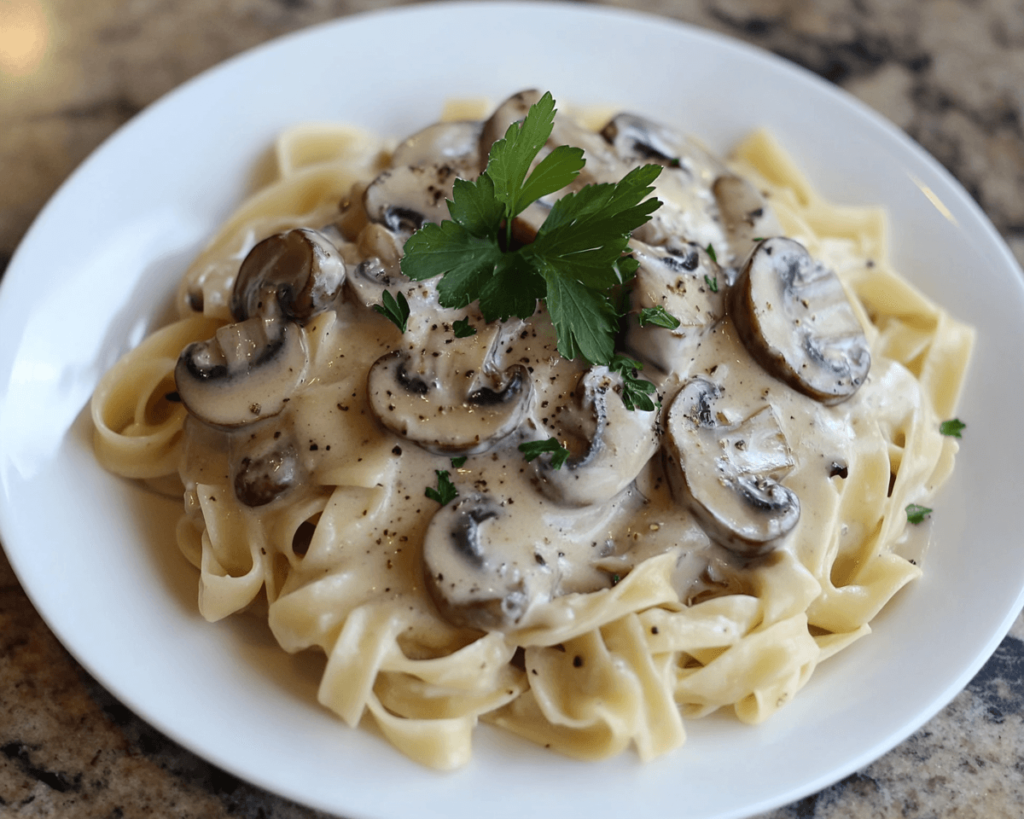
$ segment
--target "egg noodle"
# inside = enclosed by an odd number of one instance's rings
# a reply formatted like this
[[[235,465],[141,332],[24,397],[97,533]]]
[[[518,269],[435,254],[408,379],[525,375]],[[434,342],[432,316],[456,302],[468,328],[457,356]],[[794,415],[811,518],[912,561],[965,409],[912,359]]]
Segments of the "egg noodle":
[[[324,125],[295,128],[277,142],[278,178],[243,202],[189,269],[178,297],[179,320],[158,330],[123,357],[100,381],[92,401],[96,456],[107,470],[185,498],[176,538],[185,557],[199,570],[199,609],[210,622],[247,609],[264,614],[277,641],[288,653],[317,648],[327,656],[317,698],[352,727],[369,714],[393,746],[424,765],[449,770],[469,760],[473,730],[481,719],[572,757],[599,760],[632,746],[647,761],[684,743],[684,721],[727,707],[744,723],[759,723],[794,697],[821,662],[870,632],[869,622],[899,589],[922,573],[910,545],[907,505],[926,503],[951,472],[958,442],[940,433],[940,422],[953,417],[974,335],[897,274],[886,257],[885,216],[879,209],[833,205],[820,197],[770,134],[755,131],[735,150],[728,167],[763,192],[785,234],[838,274],[870,347],[871,374],[854,397],[830,407],[812,401],[763,374],[753,377],[790,445],[792,466],[784,482],[800,497],[801,519],[771,552],[738,557],[709,539],[686,511],[672,512],[672,495],[661,480],[667,461],[656,456],[622,492],[596,506],[523,501],[544,474],[507,443],[499,465],[491,453],[471,453],[462,465],[418,446],[382,425],[369,406],[366,372],[378,357],[407,343],[395,326],[349,294],[300,328],[309,374],[286,405],[287,425],[301,462],[302,486],[258,506],[239,501],[233,479],[248,440],[268,435],[224,429],[193,418],[178,397],[174,371],[184,348],[232,325],[231,291],[240,263],[259,240],[298,226],[319,227],[337,219],[337,204],[386,168],[393,145],[354,129]],[[441,469],[449,472],[461,499],[479,492],[518,501],[500,505],[511,529],[537,545],[537,563],[561,559],[560,539],[605,544],[601,559],[521,619],[487,630],[446,615],[425,587],[422,551],[433,518],[455,513],[423,495]],[[423,317],[421,298],[434,284],[406,288],[412,308],[409,336],[428,339],[429,323],[470,315],[480,333],[454,344],[468,355],[501,337],[496,325],[482,325],[471,309]],[[724,330],[711,347],[730,360],[750,357]],[[826,452],[816,450],[806,425],[827,430]],[[658,380],[666,411],[679,382]],[[446,113],[447,119],[479,116],[469,102]],[[735,424],[760,406],[752,398],[729,418]],[[839,454],[842,466],[827,470],[820,463]],[[697,355],[701,374],[716,369]]]

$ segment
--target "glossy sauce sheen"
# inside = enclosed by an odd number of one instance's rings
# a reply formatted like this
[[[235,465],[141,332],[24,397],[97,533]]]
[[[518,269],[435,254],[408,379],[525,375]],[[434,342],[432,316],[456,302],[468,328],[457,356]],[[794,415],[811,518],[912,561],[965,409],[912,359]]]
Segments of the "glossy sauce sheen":
[[[560,356],[543,305],[530,320],[486,325],[474,308],[448,310],[437,307],[436,280],[415,284],[402,276],[397,263],[406,227],[347,214],[324,228],[345,261],[346,282],[328,307],[302,326],[308,371],[280,413],[229,430],[189,419],[182,477],[194,509],[205,486],[239,486],[238,474],[263,463],[265,503],[240,503],[238,514],[271,522],[292,507],[320,508],[336,486],[356,485],[367,501],[332,545],[297,543],[287,586],[294,589],[334,571],[354,606],[362,600],[398,597],[433,621],[437,610],[454,625],[508,631],[548,622],[558,615],[548,603],[564,594],[608,589],[644,559],[670,551],[678,555],[674,583],[683,602],[755,589],[757,571],[787,547],[789,532],[755,553],[729,544],[715,527],[706,525],[681,486],[688,480],[667,442],[673,399],[697,375],[717,386],[713,423],[720,429],[737,426],[768,408],[781,436],[779,482],[801,499],[797,528],[818,526],[815,499],[829,493],[855,455],[854,442],[898,373],[873,373],[853,397],[829,407],[772,376],[751,356],[735,328],[728,295],[755,243],[724,224],[712,185],[729,171],[697,146],[677,136],[678,155],[664,169],[655,194],[665,202],[653,221],[638,232],[637,254],[672,255],[663,279],[638,277],[621,349],[646,364],[638,376],[656,383],[660,409],[628,412],[621,404],[621,377]],[[568,125],[557,128],[551,143],[577,142],[588,150],[584,181],[609,181],[639,162],[617,154],[606,138]],[[473,424],[507,410],[500,402],[470,400],[483,389],[499,395],[518,376],[521,407],[507,434],[494,441],[472,432]],[[405,334],[372,308],[384,289],[406,294],[412,311]],[[519,443],[556,437],[571,452],[569,463],[555,471],[546,455],[527,463]],[[662,304],[684,322],[678,330],[636,324],[639,307]],[[444,143],[439,165],[470,176],[479,171],[479,158]],[[387,356],[401,363],[401,387],[377,387],[368,374]],[[459,496],[443,508],[424,493],[438,484],[437,471],[447,472]],[[434,154],[414,137],[394,155],[426,164]],[[605,404],[601,411],[580,404],[588,383],[600,385]],[[466,317],[478,332],[469,338],[455,338],[452,323]],[[397,171],[432,186],[450,174],[409,172]],[[746,445],[741,427],[728,444],[741,451]],[[427,214],[432,220],[445,217],[442,207]],[[479,124],[464,127],[476,139]],[[900,397],[886,392],[889,405]]]

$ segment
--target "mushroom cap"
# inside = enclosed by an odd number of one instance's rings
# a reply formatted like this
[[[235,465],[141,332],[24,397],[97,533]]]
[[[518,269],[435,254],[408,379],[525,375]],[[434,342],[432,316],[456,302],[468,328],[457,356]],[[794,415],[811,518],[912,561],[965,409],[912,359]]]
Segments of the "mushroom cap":
[[[253,318],[218,328],[213,339],[191,344],[182,351],[175,368],[176,389],[184,405],[198,419],[217,426],[236,427],[278,414],[298,387],[304,382],[308,363],[304,332],[298,325],[278,319]]]
[[[559,415],[562,423],[574,424],[578,429],[591,430],[582,455],[568,458],[558,470],[551,467],[549,458],[539,458],[532,462],[537,473],[536,482],[542,494],[565,506],[578,507],[604,504],[628,487],[659,448],[658,411],[628,410],[618,394],[622,387],[621,375],[610,372],[605,365],[593,367],[582,375],[575,390],[576,402]]]
[[[663,372],[672,372],[682,357],[690,355],[690,344],[699,331],[714,324],[724,315],[726,286],[720,267],[703,248],[694,243],[675,240],[664,246],[651,246],[633,239],[631,243],[632,255],[638,263],[631,294],[631,310],[638,313],[645,308],[661,307],[680,321],[680,326],[674,329],[651,326],[640,327],[637,321],[629,321],[625,342],[628,349]]]
[[[302,470],[297,451],[290,441],[281,443],[274,441],[275,445],[263,451],[255,451],[243,455],[234,467],[233,487],[239,502],[250,507],[258,507],[266,505],[282,496],[300,482]]]
[[[712,189],[727,235],[729,246],[728,264],[737,268],[744,263],[756,244],[755,238],[779,236],[783,231],[770,205],[758,189],[747,180],[734,174],[729,173],[718,176],[713,185]]]
[[[287,317],[304,323],[330,306],[339,293],[347,275],[345,265],[335,245],[324,233],[308,228],[298,228],[274,235],[256,244],[243,261],[234,282],[230,304],[232,315],[239,321],[255,316],[273,316],[278,312]]]
[[[550,599],[559,578],[556,560],[547,560],[529,544],[524,544],[519,537],[494,537],[493,527],[505,516],[500,503],[490,496],[474,492],[440,508],[429,524],[424,537],[423,558],[425,585],[442,615],[453,624],[486,631],[516,628],[534,602]]]
[[[391,166],[419,166],[435,164],[439,161],[453,165],[461,172],[475,176],[480,171],[480,139],[483,128],[483,122],[462,120],[435,123],[417,132],[398,145],[392,154]]]
[[[722,162],[680,130],[635,114],[620,113],[608,122],[601,131],[601,136],[612,148],[625,170],[644,164],[653,163],[664,165],[664,170],[655,182],[655,195],[667,205],[654,212],[648,221],[633,233],[636,238],[653,245],[664,244],[673,238],[684,237],[705,247],[710,243],[719,251],[724,250],[724,230],[717,217],[717,205],[710,189],[711,181],[726,170]]]
[[[795,527],[800,515],[800,504],[796,493],[779,483],[795,465],[790,450],[773,410],[767,405],[739,423],[730,425],[720,424],[714,405],[721,396],[721,390],[711,381],[699,376],[686,383],[672,403],[666,421],[666,471],[675,497],[689,508],[711,537],[736,553],[749,557],[765,554],[776,547],[780,539]]]
[[[480,360],[465,356],[465,367],[448,360],[442,372],[435,358],[424,352],[415,357],[406,350],[394,350],[382,356],[371,366],[367,378],[367,390],[370,408],[381,423],[391,431],[436,454],[478,454],[489,450],[519,427],[528,412],[534,390],[528,370],[523,365],[514,365],[501,373],[488,373],[479,371]],[[454,354],[444,352],[441,356],[454,358]]]
[[[455,180],[458,176],[458,169],[454,163],[440,162],[426,165],[407,165],[392,167],[383,171],[367,186],[363,199],[366,215],[370,221],[384,226],[395,233],[406,238],[428,222],[438,223],[450,217],[446,201],[452,198]]]
[[[792,239],[779,237],[764,240],[757,245],[731,291],[730,311],[738,334],[752,356],[767,372],[800,392],[828,405],[839,403],[851,397],[866,380],[871,362],[869,345],[839,277],[823,264],[814,260],[803,245]]]

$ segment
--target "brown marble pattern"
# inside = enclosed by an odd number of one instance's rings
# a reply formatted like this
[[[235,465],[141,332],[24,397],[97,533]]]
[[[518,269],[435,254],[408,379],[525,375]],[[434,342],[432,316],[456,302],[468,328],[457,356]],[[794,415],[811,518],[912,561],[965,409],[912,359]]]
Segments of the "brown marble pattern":
[[[888,117],[939,159],[980,203],[1022,264],[1024,251],[1024,1],[1006,0],[613,0],[604,4],[640,9],[707,27],[769,49],[839,84]],[[399,3],[339,0],[0,0],[0,272],[45,201],[91,150],[135,113],[193,75],[247,48],[284,33],[338,16]],[[130,713],[83,671],[42,623],[0,552],[0,816],[23,817],[313,817],[317,813],[256,789],[189,754]],[[1024,618],[1019,620],[994,657],[944,711],[891,753],[834,786],[760,819],[911,819],[1024,817]]]

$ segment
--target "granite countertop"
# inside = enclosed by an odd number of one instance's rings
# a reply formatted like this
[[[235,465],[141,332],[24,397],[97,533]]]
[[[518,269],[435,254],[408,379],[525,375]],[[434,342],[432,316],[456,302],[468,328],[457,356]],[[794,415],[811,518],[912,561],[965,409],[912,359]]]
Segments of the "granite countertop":
[[[620,0],[606,4],[637,8],[703,26],[769,49],[844,87],[908,132],[956,176],[983,207],[1020,262],[1024,262],[1024,5],[1020,0],[825,0]],[[213,64],[270,38],[328,19],[397,3],[366,0],[257,0],[217,4],[201,0],[0,0],[0,272],[5,268],[23,234],[54,190],[104,138],[156,98]],[[63,649],[32,607],[5,557],[0,552],[0,815],[16,817],[118,817],[154,815],[172,817],[304,817],[320,815],[250,786],[186,752],[129,712],[97,683]],[[773,819],[898,817],[1024,817],[1024,619],[1018,618],[1010,634],[978,676],[937,716],[889,754],[826,790],[764,816]]]

